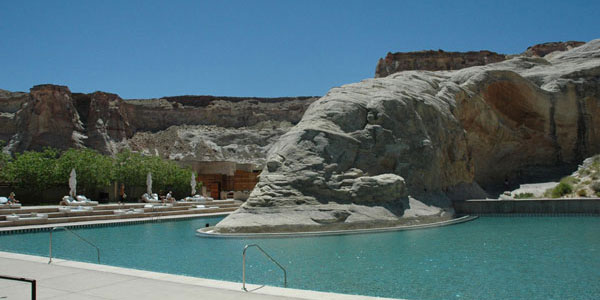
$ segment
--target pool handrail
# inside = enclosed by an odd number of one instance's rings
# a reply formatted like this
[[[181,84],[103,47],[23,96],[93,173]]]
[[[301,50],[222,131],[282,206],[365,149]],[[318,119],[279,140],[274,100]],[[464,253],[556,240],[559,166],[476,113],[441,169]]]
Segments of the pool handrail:
[[[52,263],[52,234],[54,230],[61,228],[68,232],[69,232],[88,244],[95,248],[97,252],[97,260],[99,264],[100,262],[100,249],[96,245],[82,237],[67,227],[60,226],[58,227],[52,227],[52,228],[49,232],[49,260],[48,264]]]
[[[242,289],[245,291],[249,291],[246,289],[245,282],[245,271],[246,253],[247,249],[251,247],[255,247],[257,248],[268,258],[282,270],[284,275],[284,287],[287,287],[287,273],[285,268],[273,258],[266,252],[257,244],[247,244],[249,245],[245,245],[243,252],[243,271],[242,275],[243,279],[243,285]]]

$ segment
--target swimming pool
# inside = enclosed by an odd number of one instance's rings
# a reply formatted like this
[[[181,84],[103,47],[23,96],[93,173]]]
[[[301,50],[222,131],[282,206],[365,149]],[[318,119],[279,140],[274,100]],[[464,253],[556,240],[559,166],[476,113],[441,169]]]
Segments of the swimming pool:
[[[359,235],[247,240],[198,238],[194,231],[208,223],[215,225],[221,218],[216,217],[123,226],[76,229],[77,233],[100,246],[103,264],[154,271],[241,282],[242,252],[244,244],[257,243],[288,269],[288,287],[374,296],[422,299],[598,299],[600,295],[600,217],[483,217],[467,223],[430,229]],[[48,256],[48,232],[0,235],[0,250],[44,256]],[[247,260],[247,282],[283,286],[281,271],[254,249],[249,249]],[[96,251],[62,230],[54,233],[54,257],[95,263]]]

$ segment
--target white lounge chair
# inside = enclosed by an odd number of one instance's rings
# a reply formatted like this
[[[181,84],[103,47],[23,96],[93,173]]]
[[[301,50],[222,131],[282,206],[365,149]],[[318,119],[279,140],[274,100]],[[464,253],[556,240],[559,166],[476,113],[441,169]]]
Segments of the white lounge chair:
[[[116,209],[118,210],[114,210],[114,214],[116,215],[120,215],[137,214],[144,213],[144,209]]]
[[[98,205],[98,201],[92,201],[84,196],[83,195],[80,195],[76,196],[76,199],[74,199],[70,196],[64,196],[62,200],[59,204],[61,205],[72,206],[94,206]]]
[[[177,202],[184,203],[188,202],[191,203],[203,203],[207,201],[208,199],[203,196],[199,195],[193,195],[195,196],[187,197]]]
[[[142,200],[146,203],[161,203],[161,201],[156,193],[151,194],[153,195],[148,195],[148,193],[144,193],[141,197]]]
[[[19,203],[13,203],[9,204],[9,199],[6,197],[0,197],[0,209],[14,209],[21,208],[21,204]]]
[[[29,220],[33,220],[48,219],[48,214],[38,213],[33,212],[27,215],[18,215],[14,214],[6,216],[6,220],[9,221]]]

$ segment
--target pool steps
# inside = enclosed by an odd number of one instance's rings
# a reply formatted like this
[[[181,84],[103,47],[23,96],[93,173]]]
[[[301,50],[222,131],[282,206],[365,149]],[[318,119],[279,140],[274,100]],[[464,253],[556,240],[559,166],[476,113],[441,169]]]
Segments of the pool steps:
[[[237,209],[241,203],[233,200],[217,200],[215,201],[209,201],[204,204],[205,208],[196,208],[197,203],[177,203],[171,207],[153,208],[144,208],[145,203],[135,204],[126,204],[120,205],[116,204],[102,205],[94,206],[92,211],[73,211],[69,212],[59,211],[59,206],[47,207],[26,207],[22,209],[14,209],[0,210],[0,235],[4,232],[1,228],[34,225],[48,225],[61,223],[88,222],[107,220],[133,220],[143,218],[155,218],[213,213],[229,213]],[[26,217],[33,213],[39,213],[47,214],[47,218],[31,218],[12,221],[7,220],[7,216],[11,216],[13,213],[19,216]],[[133,210],[130,212],[116,215],[115,210]]]

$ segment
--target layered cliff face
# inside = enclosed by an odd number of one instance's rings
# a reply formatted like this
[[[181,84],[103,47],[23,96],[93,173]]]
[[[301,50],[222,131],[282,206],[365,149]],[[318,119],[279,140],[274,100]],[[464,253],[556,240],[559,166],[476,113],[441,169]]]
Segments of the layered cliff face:
[[[106,154],[114,154],[126,148],[179,160],[210,161],[221,160],[264,164],[265,155],[272,142],[289,129],[292,123],[297,123],[306,109],[316,98],[305,97],[297,98],[244,98],[201,96],[189,96],[142,100],[123,100],[118,95],[102,92],[87,94],[71,93],[67,87],[51,85],[34,86],[29,93],[16,93],[0,90],[0,139],[8,141],[7,151],[16,152],[41,149],[48,146],[60,149],[89,147]]]
[[[476,66],[480,66],[500,62],[515,56],[540,57],[544,57],[549,54],[570,50],[583,44],[585,42],[573,41],[565,42],[551,42],[539,44],[530,47],[524,52],[518,55],[507,55],[485,50],[480,51],[460,52],[447,52],[442,50],[434,51],[433,50],[413,52],[408,52],[388,53],[385,58],[379,59],[375,73],[375,78],[384,77],[397,72],[412,70],[441,71],[456,70]]]
[[[83,132],[83,126],[73,102],[70,91],[66,86],[46,85],[39,85],[32,88],[29,95],[25,100],[21,107],[16,113],[13,120],[16,125],[16,132],[11,138],[7,146],[9,150],[20,152],[26,150],[41,150],[45,147],[55,147],[61,149],[76,148],[80,148],[84,147],[84,139],[86,138]]]
[[[443,208],[449,208],[451,200],[485,196],[479,184],[487,185],[500,182],[526,168],[578,163],[584,157],[600,152],[600,94],[600,40],[596,40],[571,50],[555,55],[548,59],[519,57],[498,63],[452,71],[408,71],[331,89],[327,95],[311,105],[300,122],[280,139],[267,154],[267,165],[249,199],[241,208],[216,226],[217,232],[279,231],[384,226],[416,217],[444,218]]]
[[[527,48],[523,55],[533,57],[544,57],[549,54],[554,52],[558,52],[567,51],[579,46],[580,46],[586,43],[579,41],[569,41],[565,42],[551,42],[539,44]]]
[[[124,108],[124,102],[118,95],[101,92],[95,92],[91,94],[80,94],[74,95],[74,102],[86,130],[86,137],[85,146],[99,151],[106,154],[114,154],[127,145],[127,139],[133,135],[133,129],[131,128],[129,120],[130,116]]]
[[[474,66],[479,66],[502,61],[506,59],[505,55],[485,50],[481,51],[463,52],[446,52],[442,50],[435,51],[429,50],[430,51],[388,53],[385,58],[380,59],[376,67],[375,78],[384,77],[397,72],[411,70],[425,70],[429,71],[448,70],[456,70]]]
[[[149,132],[139,132],[126,142],[131,150],[143,153],[160,156],[170,159],[184,162],[189,161],[230,161],[240,163],[250,163],[261,167],[265,165],[266,154],[275,141],[292,127],[292,123],[285,121],[265,121],[252,126],[235,128],[231,127],[222,127],[214,125],[188,125],[172,126],[166,129],[155,133]]]
[[[25,93],[15,93],[3,90],[0,89],[0,139],[6,142],[17,132],[17,128],[15,120],[15,116],[16,112],[20,109],[22,104],[29,98],[29,94]]]

